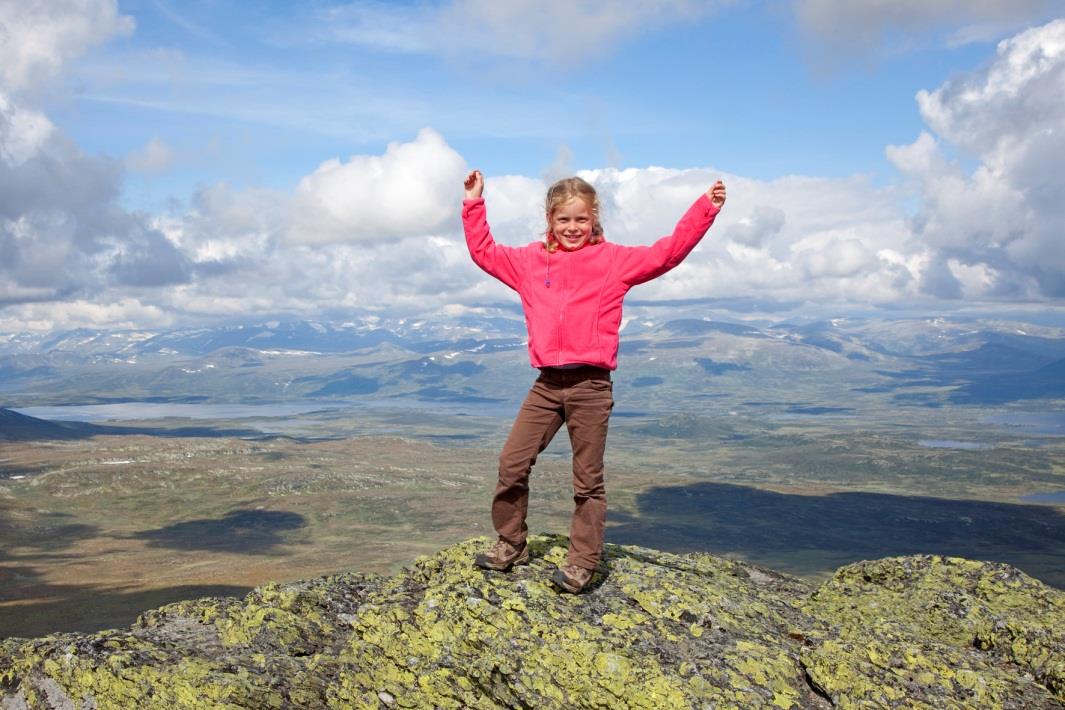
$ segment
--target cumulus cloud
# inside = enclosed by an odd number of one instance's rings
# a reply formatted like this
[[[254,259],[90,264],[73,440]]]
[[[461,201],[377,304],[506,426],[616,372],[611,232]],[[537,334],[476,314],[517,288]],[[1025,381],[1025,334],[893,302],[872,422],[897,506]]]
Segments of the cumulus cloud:
[[[921,292],[942,299],[958,299],[962,297],[961,283],[955,275],[948,260],[941,255],[936,255],[922,271],[920,286]]]
[[[921,91],[916,98],[923,118],[936,137],[926,131],[912,145],[888,147],[887,154],[897,167],[918,184],[923,203],[911,226],[916,237],[936,252],[928,291],[939,294],[957,293],[946,273],[957,279],[962,268],[978,268],[983,276],[967,280],[970,297],[1062,297],[1065,293],[1065,242],[1061,238],[1061,225],[1065,224],[1065,177],[1060,168],[1061,155],[1065,155],[1065,20],[1057,20],[999,43],[996,59],[981,71],[952,79],[934,91]],[[976,161],[976,168],[968,171],[947,157],[943,141]]]
[[[752,209],[750,215],[741,218],[734,223],[728,231],[727,238],[734,240],[738,243],[753,247],[758,247],[766,243],[780,232],[786,221],[786,216],[783,211],[775,207],[767,205],[755,205]]]
[[[120,286],[157,287],[186,282],[189,278],[191,263],[184,253],[180,252],[161,232],[145,229],[137,233],[131,234],[119,244],[113,255],[107,271],[112,278],[110,282]]]
[[[110,158],[86,155],[32,104],[33,97],[27,89],[55,77],[66,63],[91,46],[132,29],[132,20],[118,15],[116,3],[99,0],[67,1],[48,3],[0,2],[0,145],[0,297],[0,306],[17,303],[76,299],[116,286],[151,287],[179,282],[188,278],[187,259],[159,232],[150,227],[142,217],[128,213],[118,206],[122,175],[120,163]]]
[[[152,325],[277,313],[341,317],[354,311],[424,312],[516,302],[513,294],[471,264],[462,239],[459,211],[466,161],[431,127],[376,154],[326,160],[289,191],[212,185],[201,188],[183,208],[153,218],[124,211],[118,201],[123,167],[135,167],[134,155],[123,161],[86,155],[33,106],[0,93],[0,327],[17,330],[51,327]],[[910,144],[886,148],[907,184],[879,187],[867,177],[790,176],[761,181],[716,170],[655,167],[582,171],[600,192],[607,239],[624,245],[647,244],[668,233],[689,205],[720,177],[729,185],[729,203],[704,241],[677,270],[634,291],[634,299],[747,298],[769,301],[894,305],[912,299],[1036,300],[1065,296],[1065,255],[1060,237],[1065,180],[1056,163],[1065,146],[1065,20],[1007,39],[990,65],[918,95],[916,104],[928,128]],[[564,151],[544,176],[488,175],[486,190],[489,220],[499,243],[520,246],[543,237],[545,183],[568,162]],[[165,163],[165,143],[139,150],[140,169]]]
[[[324,162],[311,174],[301,180],[296,191],[294,222],[286,238],[295,243],[324,243],[344,241],[363,241],[430,233],[457,215],[456,194],[463,179],[466,166],[463,158],[449,146],[435,130],[425,128],[409,143],[391,143],[382,156],[353,156],[346,163],[335,159]]]
[[[27,300],[63,299],[107,289],[115,285],[153,286],[178,282],[187,278],[186,260],[162,234],[148,225],[145,217],[128,213],[117,205],[122,177],[119,162],[96,156],[88,156],[58,132],[47,139],[33,156],[15,165],[0,160],[0,247],[5,257],[0,265],[0,305]]]
[[[51,0],[47,2],[28,2],[24,0],[0,0],[0,84],[13,92],[33,87],[58,75],[66,62],[81,55],[88,49],[116,36],[132,33],[134,26],[133,18],[119,14],[117,2],[113,0]]]
[[[475,307],[514,300],[510,290],[485,275],[468,260],[458,214],[465,163],[437,132],[426,129],[408,142],[391,144],[380,154],[328,161],[304,179],[293,193],[215,185],[200,189],[186,210],[142,224],[122,224],[123,212],[108,217],[122,240],[88,240],[95,250],[78,248],[75,238],[65,240],[69,262],[80,264],[81,282],[68,271],[57,280],[80,285],[80,293],[97,291],[103,300],[125,299],[180,319],[222,318],[249,312],[318,314],[374,310],[426,311],[448,306]],[[718,177],[727,180],[730,202],[705,242],[673,274],[638,289],[641,299],[719,297],[758,294],[758,298],[882,302],[917,293],[918,259],[895,195],[860,178],[831,179],[790,177],[769,181],[751,180],[710,169],[651,169],[606,169],[581,172],[600,191],[607,239],[624,244],[647,244],[670,232],[679,217]],[[487,176],[488,216],[498,242],[518,246],[543,238],[545,180],[519,175]],[[42,303],[24,311],[41,323]],[[78,296],[50,293],[57,305]],[[114,201],[105,194],[96,201],[104,205]],[[114,185],[114,179],[99,179],[98,185]]]
[[[876,255],[858,238],[831,238],[821,244],[798,250],[796,258],[804,272],[811,278],[832,277],[850,277],[867,270],[877,264]]]
[[[14,104],[0,90],[0,160],[12,167],[23,163],[37,153],[54,131],[54,126],[44,114]]]
[[[14,333],[21,332],[46,332],[79,328],[122,329],[153,328],[163,328],[174,324],[173,316],[158,306],[145,304],[135,298],[126,297],[106,301],[71,299],[58,307],[52,303],[33,303],[0,310],[0,332]]]
[[[755,296],[764,299],[870,303],[883,303],[917,294],[915,281],[920,260],[911,256],[923,247],[915,243],[899,208],[899,197],[892,189],[876,188],[864,176],[838,179],[792,176],[766,181],[749,179],[709,169],[682,170],[652,168],[588,171],[580,173],[598,187],[604,206],[604,224],[608,239],[624,244],[646,244],[671,232],[678,218],[716,179],[724,179],[729,191],[729,202],[708,235],[682,265],[666,277],[638,288],[639,299]]]
[[[262,312],[312,313],[377,310],[422,311],[457,305],[474,307],[513,300],[513,294],[471,264],[463,241],[457,210],[461,197],[462,161],[436,132],[424,131],[410,142],[390,145],[383,154],[329,162],[306,179],[293,196],[264,191],[235,191],[223,185],[203,189],[186,213],[156,222],[156,228],[190,257],[191,281],[167,292],[166,310],[220,317],[237,311],[242,298]],[[734,194],[714,230],[687,262],[668,277],[640,288],[639,298],[731,297],[754,292],[765,298],[827,298],[869,302],[899,297],[899,284],[915,293],[914,279],[902,257],[880,251],[890,246],[909,254],[906,226],[889,191],[878,190],[863,179],[784,178],[770,182],[744,179],[715,171],[650,168],[581,172],[600,190],[608,239],[625,244],[646,244],[670,232],[678,217],[719,177],[725,178]],[[487,176],[488,216],[498,242],[518,246],[543,238],[545,181],[521,175]],[[354,195],[358,205],[339,202],[348,212],[330,215],[328,238],[293,238],[293,231],[306,228],[310,196],[320,205]],[[402,194],[425,194],[432,209],[419,214],[412,201],[389,202],[373,192],[380,182],[391,183],[406,177]],[[425,161],[439,161],[440,156],[452,156],[453,168],[435,171]],[[758,239],[735,240],[729,234],[753,234],[752,223],[760,231]]]
[[[278,191],[252,188],[238,190],[224,183],[202,187],[194,195],[187,209],[178,215],[155,219],[153,226],[191,258],[195,271],[206,276],[218,276],[240,269],[243,265],[259,263],[270,258],[277,249],[288,213],[291,196]]]

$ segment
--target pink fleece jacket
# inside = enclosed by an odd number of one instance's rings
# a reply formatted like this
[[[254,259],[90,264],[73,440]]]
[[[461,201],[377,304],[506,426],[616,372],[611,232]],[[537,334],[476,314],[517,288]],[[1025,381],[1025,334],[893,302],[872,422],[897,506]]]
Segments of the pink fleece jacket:
[[[662,275],[676,266],[692,251],[712,224],[719,211],[704,193],[677,223],[672,235],[660,239],[651,246],[628,247],[604,241],[572,252],[560,249],[551,255],[543,242],[535,242],[523,247],[509,247],[495,243],[488,226],[484,198],[464,200],[462,216],[467,244],[474,263],[519,293],[529,334],[528,349],[533,368],[581,363],[616,370],[623,299],[630,288]]]

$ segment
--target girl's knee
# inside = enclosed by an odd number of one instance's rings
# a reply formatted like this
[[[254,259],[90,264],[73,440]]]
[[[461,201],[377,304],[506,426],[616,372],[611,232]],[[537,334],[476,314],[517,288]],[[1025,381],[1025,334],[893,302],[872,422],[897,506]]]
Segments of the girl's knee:
[[[606,493],[604,480],[602,475],[588,479],[580,479],[575,477],[573,483],[573,489],[575,497],[586,498],[605,498]]]
[[[504,483],[511,484],[527,480],[536,459],[528,460],[517,460],[506,458],[501,456],[499,460],[498,472],[499,482]]]

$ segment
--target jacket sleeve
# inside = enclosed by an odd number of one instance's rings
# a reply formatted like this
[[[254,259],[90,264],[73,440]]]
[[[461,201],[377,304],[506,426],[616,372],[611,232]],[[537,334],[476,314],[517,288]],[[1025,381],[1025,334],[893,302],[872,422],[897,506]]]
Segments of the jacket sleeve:
[[[519,249],[497,244],[493,238],[486,220],[485,202],[483,198],[464,200],[462,214],[466,243],[473,261],[483,270],[517,291],[521,274],[521,255]]]
[[[634,286],[658,277],[680,264],[701,240],[714,221],[720,209],[712,204],[709,198],[704,194],[693,204],[678,222],[672,235],[661,238],[651,246],[625,247],[621,252],[619,273],[622,281],[629,286]]]

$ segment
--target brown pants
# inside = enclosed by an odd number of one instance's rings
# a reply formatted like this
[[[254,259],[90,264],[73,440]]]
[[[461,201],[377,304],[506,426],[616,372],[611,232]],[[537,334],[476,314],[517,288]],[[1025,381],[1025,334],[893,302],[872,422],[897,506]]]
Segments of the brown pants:
[[[520,409],[499,459],[499,476],[492,506],[493,525],[500,537],[516,547],[524,544],[528,533],[526,522],[529,492],[529,474],[540,452],[544,450],[564,423],[567,427],[573,453],[573,484],[575,508],[571,523],[568,564],[590,569],[596,569],[601,554],[606,516],[606,498],[603,461],[609,418],[613,406],[612,387],[609,370],[590,366],[572,369],[543,368]]]

